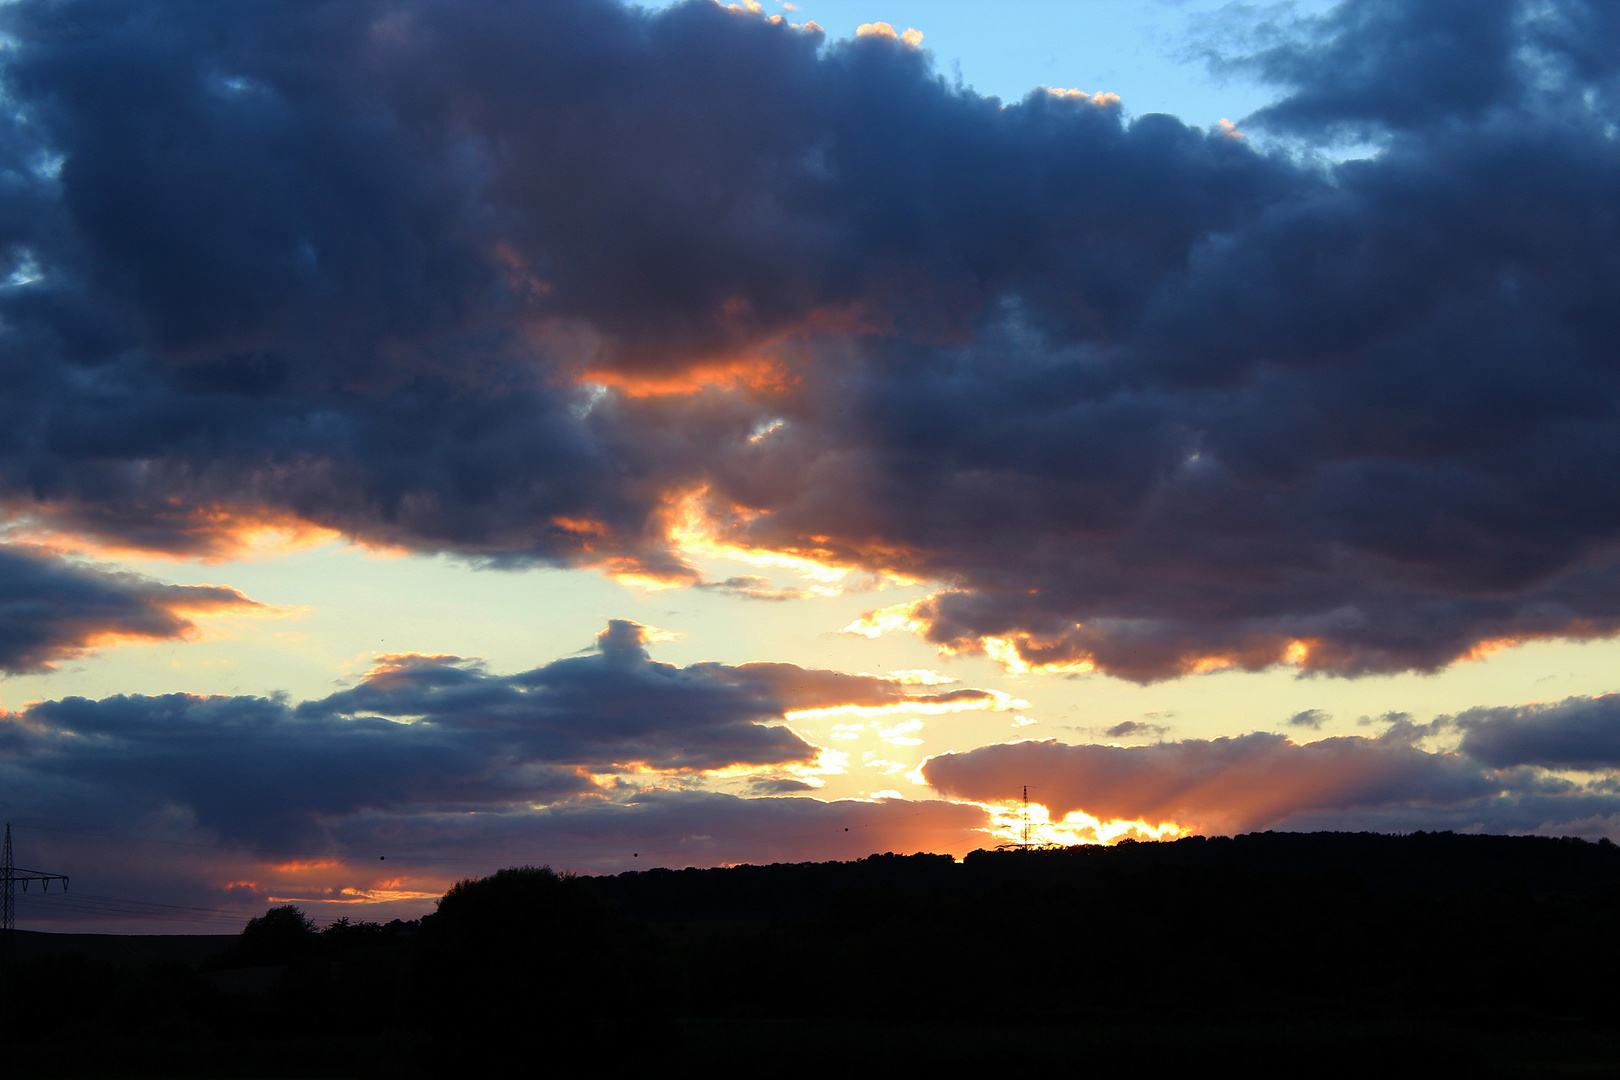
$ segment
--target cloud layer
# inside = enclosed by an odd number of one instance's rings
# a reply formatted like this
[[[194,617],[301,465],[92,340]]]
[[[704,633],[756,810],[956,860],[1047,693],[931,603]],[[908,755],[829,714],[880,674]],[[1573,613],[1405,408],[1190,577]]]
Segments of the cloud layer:
[[[8,803],[45,815],[113,814],[132,820],[178,819],[231,841],[277,846],[319,844],[356,815],[451,814],[470,811],[505,812],[580,801],[620,801],[646,787],[717,772],[756,774],[769,786],[791,779],[780,770],[814,765],[819,751],[782,721],[796,709],[906,705],[912,707],[993,700],[983,690],[938,691],[886,679],[776,664],[696,664],[682,668],[649,659],[642,626],[616,619],[599,635],[595,654],[561,659],[527,672],[500,676],[458,656],[387,656],[356,687],[295,705],[279,698],[118,695],[97,701],[74,697],[32,704],[0,722],[0,770],[7,776]]]
[[[1095,668],[1138,680],[1284,662],[1338,674],[1437,668],[1505,642],[1620,630],[1615,418],[1620,157],[1613,134],[1620,24],[1601,2],[1394,5],[1357,0],[1216,59],[1278,83],[1284,96],[1246,123],[1275,137],[1268,150],[1103,96],[1041,90],[1007,104],[946,83],[915,44],[875,33],[847,41],[700,0],[653,13],[596,0],[488,5],[442,0],[300,6],[78,0],[7,6],[9,113],[0,132],[0,377],[0,492],[16,513],[111,544],[215,555],[266,518],[307,522],[369,541],[511,562],[541,559],[694,584],[693,538],[948,585],[898,622],[951,650],[986,651],[1024,667]],[[1350,137],[1375,146],[1370,157],[1325,165],[1298,148]],[[785,593],[753,580],[716,585],[759,597]]]

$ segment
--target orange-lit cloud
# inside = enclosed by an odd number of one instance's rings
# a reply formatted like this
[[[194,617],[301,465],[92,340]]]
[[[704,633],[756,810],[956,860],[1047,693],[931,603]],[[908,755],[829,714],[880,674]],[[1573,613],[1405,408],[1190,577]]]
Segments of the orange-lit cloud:
[[[132,528],[129,521],[109,517],[95,508],[47,502],[11,506],[0,535],[8,542],[25,543],[80,557],[141,560],[158,559],[191,560],[212,564],[284,555],[344,539],[339,531],[310,522],[293,513],[266,507],[191,505],[174,498],[164,505],[141,508],[139,527]],[[364,545],[380,554],[396,554],[401,550],[382,545]]]
[[[1050,87],[1043,87],[1047,94],[1059,99],[1092,105],[1101,108],[1111,108],[1122,104],[1119,95],[1111,92],[1088,93],[1077,89],[1069,89]]]
[[[1089,653],[1065,647],[1061,639],[1044,638],[1030,633],[1014,632],[1006,634],[959,638],[936,643],[942,656],[982,654],[995,661],[1009,674],[1036,672],[1056,674],[1083,674],[1096,670],[1095,660]],[[928,597],[874,610],[844,626],[840,632],[874,638],[893,632],[907,632],[926,637],[932,633],[934,624],[932,612],[940,593]]]
[[[624,586],[650,592],[658,592],[690,587],[700,583],[701,579],[697,571],[679,564],[666,565],[632,556],[621,556],[585,564],[595,567],[606,577]]]
[[[443,893],[442,889],[428,891],[393,888],[358,888],[350,886],[338,886],[326,891],[311,891],[307,895],[267,896],[268,901],[273,904],[326,904],[371,905],[397,903],[403,901],[434,901]]]
[[[811,545],[771,547],[748,543],[740,539],[750,523],[769,516],[768,511],[718,503],[707,487],[701,487],[672,498],[665,519],[665,534],[672,549],[684,560],[716,559],[740,562],[750,566],[786,571],[808,582],[803,592],[812,595],[836,596],[854,588],[882,588],[917,584],[916,579],[893,570],[871,570],[872,565],[895,561],[896,551],[871,545],[866,549],[834,547],[811,538]]]
[[[1127,747],[1061,744],[1051,740],[1007,743],[930,758],[920,772],[941,793],[985,803],[1010,803],[1027,784],[1030,801],[1044,807],[1054,822],[1066,822],[1078,812],[1086,822],[1135,822],[1172,830],[1222,833],[1269,827],[1301,812],[1402,804],[1442,804],[1480,797],[1499,789],[1476,765],[1454,754],[1426,752],[1399,739],[1333,738],[1299,745],[1280,735],[1257,733],[1239,737]]]
[[[1069,653],[1066,649],[1054,658],[1043,658],[1059,651],[1051,643],[1026,632],[1004,635],[988,635],[977,639],[977,649],[999,664],[1009,674],[1022,674],[1030,672],[1057,674],[1085,674],[1096,670],[1095,658],[1085,653]],[[958,649],[953,652],[971,651]]]
[[[562,531],[583,538],[606,538],[612,533],[610,527],[601,521],[586,518],[558,515],[551,518],[551,523]],[[590,550],[588,546],[584,550]]]
[[[594,368],[584,371],[578,379],[582,384],[607,387],[630,399],[696,394],[708,390],[745,390],[755,394],[771,394],[783,392],[794,385],[796,378],[783,364],[773,358],[753,356],[695,363],[679,369],[644,372]]]
[[[917,614],[924,600],[904,602],[871,611],[843,627],[840,632],[874,638],[890,632],[901,631],[921,634],[926,632],[929,624]]]
[[[303,874],[318,871],[327,871],[343,867],[345,863],[340,859],[330,857],[320,858],[296,859],[288,862],[267,864],[266,869],[282,875]]]
[[[662,591],[694,586],[703,583],[702,574],[679,556],[667,550],[667,545],[647,545],[638,543],[637,538],[619,535],[607,522],[584,516],[556,515],[548,523],[566,539],[574,565],[595,570],[622,585],[647,591]],[[667,510],[657,516],[661,520],[670,514]]]
[[[857,28],[857,37],[873,37],[893,39],[915,48],[920,46],[925,34],[914,28],[909,28],[903,32],[897,33],[894,27],[886,22],[861,23]]]

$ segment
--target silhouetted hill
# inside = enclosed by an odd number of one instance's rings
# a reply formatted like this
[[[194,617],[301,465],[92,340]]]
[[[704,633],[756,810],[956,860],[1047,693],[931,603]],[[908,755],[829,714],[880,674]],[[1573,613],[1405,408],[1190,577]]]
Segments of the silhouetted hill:
[[[1410,834],[1266,832],[1232,837],[1191,837],[1169,842],[1127,842],[1112,846],[973,852],[960,864],[942,855],[874,855],[861,861],[675,870],[656,869],[581,880],[630,916],[657,922],[708,922],[803,917],[825,910],[838,895],[849,890],[894,889],[971,896],[1014,884],[1104,888],[1139,875],[1226,869],[1254,874],[1335,875],[1345,888],[1382,894],[1411,893],[1442,895],[1481,889],[1517,889],[1538,896],[1582,897],[1620,886],[1620,848],[1605,839],[1594,844],[1580,839],[1420,832]]]
[[[165,962],[194,963],[213,959],[225,954],[237,944],[238,935],[146,935],[68,934],[14,930],[2,931],[4,955],[11,961],[23,961],[56,954],[74,954],[91,960],[141,964]]]
[[[960,863],[935,855],[876,855],[857,862],[632,873],[584,881],[627,915],[658,926],[680,1014],[734,1018],[784,1016],[1017,1022],[1248,1023],[1271,1016],[1298,1022],[1451,1022],[1611,1024],[1620,998],[1607,974],[1620,960],[1620,847],[1582,840],[1442,834],[1268,834],[1050,850],[975,852]],[[793,976],[757,980],[738,976],[763,965]],[[1018,994],[986,993],[1001,985],[1017,985]]]

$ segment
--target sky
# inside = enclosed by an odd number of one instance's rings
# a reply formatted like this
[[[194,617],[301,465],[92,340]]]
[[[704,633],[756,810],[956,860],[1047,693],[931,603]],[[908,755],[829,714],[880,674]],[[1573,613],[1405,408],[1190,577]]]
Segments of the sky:
[[[295,6],[155,0],[16,0],[0,17],[0,805],[22,866],[71,876],[72,891],[18,896],[20,927],[227,933],[269,905],[294,901],[319,919],[416,917],[455,879],[528,863],[584,873],[972,850],[1019,840],[1072,844],[1289,828],[1620,836],[1620,308],[1619,8],[1580,0],[1331,4],[826,2],[625,6],[609,0],[351,0]]]

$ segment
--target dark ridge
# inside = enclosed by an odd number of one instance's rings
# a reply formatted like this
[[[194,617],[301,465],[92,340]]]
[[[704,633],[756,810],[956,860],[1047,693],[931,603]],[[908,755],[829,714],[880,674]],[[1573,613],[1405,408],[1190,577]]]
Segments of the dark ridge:
[[[59,933],[13,930],[8,932],[0,931],[5,956],[11,961],[23,961],[56,954],[74,954],[90,960],[139,964],[170,962],[193,963],[215,959],[231,950],[238,942],[238,935],[199,934],[151,935],[132,935]]]
[[[1415,832],[1410,834],[1265,832],[1231,837],[1189,837],[1167,842],[1127,842],[1106,846],[972,852],[959,864],[946,855],[887,853],[852,862],[747,865],[725,868],[656,869],[583,879],[593,890],[632,917],[658,922],[730,921],[808,916],[825,909],[840,893],[853,889],[927,890],[965,898],[1012,884],[1100,887],[1125,875],[1225,869],[1286,874],[1337,874],[1348,886],[1382,895],[1406,893],[1442,895],[1475,890],[1517,889],[1538,896],[1582,897],[1620,886],[1620,848],[1608,840]]]

